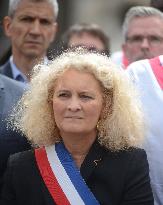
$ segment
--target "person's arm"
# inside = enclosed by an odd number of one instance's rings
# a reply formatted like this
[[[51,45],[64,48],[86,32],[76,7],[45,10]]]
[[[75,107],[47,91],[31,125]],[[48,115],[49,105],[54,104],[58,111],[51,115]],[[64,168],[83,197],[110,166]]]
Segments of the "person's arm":
[[[130,157],[130,161],[128,163],[128,171],[126,174],[126,183],[125,188],[123,202],[119,205],[154,205],[154,203],[152,191],[150,183],[149,170],[149,168],[146,154],[144,150],[138,149],[136,151],[135,150],[131,159]]]

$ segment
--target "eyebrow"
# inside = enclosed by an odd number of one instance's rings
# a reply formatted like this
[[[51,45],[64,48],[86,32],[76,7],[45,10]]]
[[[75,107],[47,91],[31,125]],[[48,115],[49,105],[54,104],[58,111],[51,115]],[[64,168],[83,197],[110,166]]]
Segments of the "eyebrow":
[[[54,92],[70,92],[70,91],[65,89],[61,89],[56,91],[55,89]]]
[[[36,16],[35,14],[29,13],[23,13],[19,15],[18,18],[30,17],[31,18],[36,19],[34,18],[44,19],[52,21],[54,21],[54,18],[49,16],[49,17],[45,15],[41,16]]]
[[[94,93],[90,91],[84,90],[86,91],[80,91],[79,94],[90,94],[94,96],[95,96],[95,93]],[[72,92],[70,90],[62,89],[57,91],[55,90],[53,91],[57,93],[64,92]]]

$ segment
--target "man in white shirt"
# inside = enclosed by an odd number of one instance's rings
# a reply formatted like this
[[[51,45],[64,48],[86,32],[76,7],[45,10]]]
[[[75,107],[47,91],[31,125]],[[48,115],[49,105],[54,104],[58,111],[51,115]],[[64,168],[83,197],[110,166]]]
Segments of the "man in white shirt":
[[[149,60],[148,59],[135,62],[129,65],[126,71],[128,73],[140,92],[140,95],[145,115],[145,121],[147,129],[145,142],[144,143],[144,149],[146,150],[149,163],[150,174],[151,180],[151,184],[153,191],[155,201],[155,205],[162,205],[163,203],[163,145],[163,55],[159,56]]]
[[[124,68],[131,63],[135,61],[148,58],[152,58],[163,54],[163,13],[157,9],[152,7],[140,6],[134,6],[136,7],[131,7],[126,13],[122,28],[123,37],[122,50],[120,54],[120,62],[119,60],[115,54],[112,55],[112,59],[116,64],[119,61]]]

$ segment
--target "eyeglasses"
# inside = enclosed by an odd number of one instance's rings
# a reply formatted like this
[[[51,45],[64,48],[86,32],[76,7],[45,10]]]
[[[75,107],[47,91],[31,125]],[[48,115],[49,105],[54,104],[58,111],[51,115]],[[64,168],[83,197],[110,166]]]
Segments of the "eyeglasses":
[[[135,35],[136,36],[128,37],[127,36],[126,40],[128,43],[135,44],[135,45],[142,44],[143,40],[146,39],[147,39],[149,44],[153,46],[157,45],[156,46],[162,43],[163,43],[163,37],[159,36],[151,35],[147,36]]]

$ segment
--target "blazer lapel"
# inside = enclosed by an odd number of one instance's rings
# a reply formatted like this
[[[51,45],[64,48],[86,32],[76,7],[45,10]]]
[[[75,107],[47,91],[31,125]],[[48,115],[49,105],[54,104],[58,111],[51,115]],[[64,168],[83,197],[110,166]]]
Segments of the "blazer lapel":
[[[10,61],[8,61],[1,67],[0,71],[1,69],[0,73],[1,73],[11,78],[13,78],[13,75],[11,67]]]
[[[87,180],[93,171],[97,166],[99,166],[103,159],[104,158],[105,150],[96,140],[95,142],[92,146],[82,165],[80,170],[81,174],[83,177],[86,182]]]

